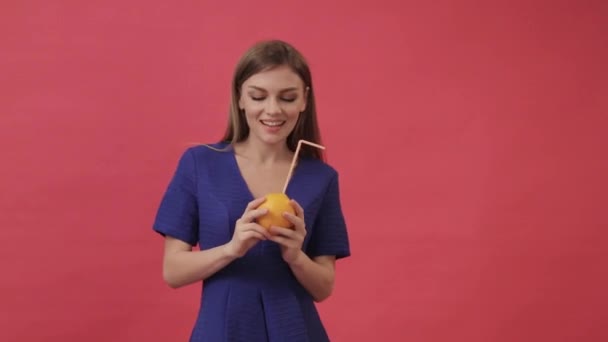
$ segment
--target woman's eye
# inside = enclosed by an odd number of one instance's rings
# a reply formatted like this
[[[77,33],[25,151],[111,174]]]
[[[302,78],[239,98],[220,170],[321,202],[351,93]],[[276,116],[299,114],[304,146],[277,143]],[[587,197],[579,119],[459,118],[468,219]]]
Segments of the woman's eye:
[[[266,99],[264,96],[251,96],[251,99],[254,101],[262,101]],[[295,98],[281,98],[282,101],[289,102],[293,102],[297,99]]]

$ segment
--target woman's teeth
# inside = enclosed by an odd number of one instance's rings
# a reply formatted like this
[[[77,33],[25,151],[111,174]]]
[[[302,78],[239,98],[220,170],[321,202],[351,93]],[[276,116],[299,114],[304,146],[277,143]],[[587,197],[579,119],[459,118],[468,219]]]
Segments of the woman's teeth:
[[[265,125],[265,126],[274,127],[280,126],[284,124],[286,122],[284,121],[267,121],[261,120],[261,123]]]

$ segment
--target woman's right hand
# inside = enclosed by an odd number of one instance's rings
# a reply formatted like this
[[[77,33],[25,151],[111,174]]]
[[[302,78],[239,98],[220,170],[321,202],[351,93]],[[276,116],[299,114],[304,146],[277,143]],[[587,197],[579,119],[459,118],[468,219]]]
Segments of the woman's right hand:
[[[231,254],[237,257],[241,257],[258,242],[261,240],[266,240],[270,238],[270,234],[266,229],[255,222],[257,218],[267,213],[268,209],[262,208],[258,209],[258,206],[262,204],[265,200],[265,196],[251,201],[247,206],[242,216],[236,222],[234,233],[232,239],[227,245]]]

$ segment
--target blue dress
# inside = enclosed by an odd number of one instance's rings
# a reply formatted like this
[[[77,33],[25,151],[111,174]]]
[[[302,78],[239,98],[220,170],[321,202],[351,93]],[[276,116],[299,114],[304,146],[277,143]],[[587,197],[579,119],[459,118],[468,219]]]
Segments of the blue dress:
[[[244,255],[202,282],[202,290],[199,313],[191,333],[190,342],[220,342],[224,341],[271,342],[323,342],[329,339],[311,296],[298,281],[282,258],[279,245],[271,241],[261,241]],[[198,146],[187,149],[181,157],[176,170],[160,203],[153,227],[156,232],[177,238],[203,250],[226,244],[232,237],[236,220],[241,216],[248,203],[254,199],[238,167],[233,149],[225,143],[209,145],[218,148],[228,147],[227,151],[216,151],[206,146]],[[346,226],[340,203],[338,173],[328,164],[314,158],[301,158],[293,172],[286,194],[297,201],[304,209],[307,234],[302,248],[308,256],[333,255],[339,259],[350,255],[350,251]]]

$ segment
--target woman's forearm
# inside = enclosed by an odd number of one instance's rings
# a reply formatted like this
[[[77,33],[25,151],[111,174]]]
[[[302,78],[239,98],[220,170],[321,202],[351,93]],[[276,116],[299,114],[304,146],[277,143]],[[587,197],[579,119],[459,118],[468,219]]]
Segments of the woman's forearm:
[[[315,260],[311,259],[303,252],[301,253],[295,261],[290,264],[292,271],[297,279],[302,285],[311,295],[316,302],[321,302],[330,296],[332,292],[334,283],[334,257],[320,257]]]
[[[232,251],[229,245],[223,245],[206,250],[194,251],[179,250],[169,253],[165,256],[163,268],[163,276],[166,283],[173,288],[177,288],[199,281],[206,279],[223,268],[238,257]]]

